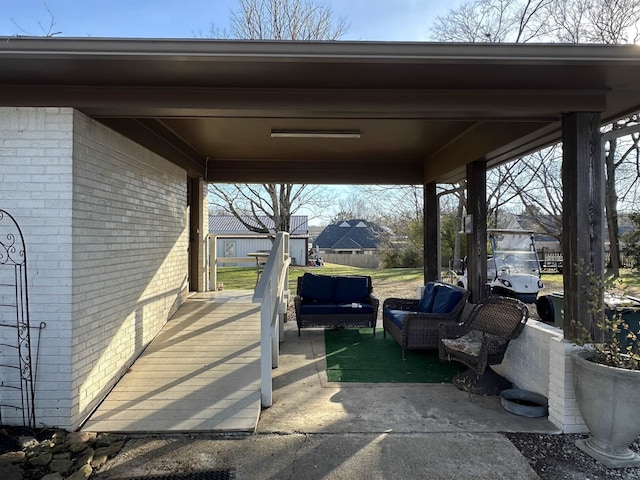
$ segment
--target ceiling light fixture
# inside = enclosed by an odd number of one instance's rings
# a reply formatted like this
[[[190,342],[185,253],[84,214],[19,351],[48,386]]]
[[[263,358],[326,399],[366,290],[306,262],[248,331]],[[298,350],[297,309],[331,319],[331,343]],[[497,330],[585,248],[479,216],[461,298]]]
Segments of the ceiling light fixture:
[[[324,131],[320,130],[271,130],[271,138],[325,138],[348,139],[359,139],[361,135],[360,130],[328,130]]]

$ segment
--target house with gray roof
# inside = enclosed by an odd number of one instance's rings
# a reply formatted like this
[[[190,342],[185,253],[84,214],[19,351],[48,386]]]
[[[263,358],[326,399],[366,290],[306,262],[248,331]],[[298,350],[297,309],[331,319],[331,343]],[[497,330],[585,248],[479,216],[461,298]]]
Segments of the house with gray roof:
[[[318,249],[324,253],[347,254],[368,254],[377,253],[380,242],[384,237],[390,235],[388,230],[374,223],[361,219],[354,219],[346,221],[340,221],[334,224],[328,225],[318,236],[313,243],[313,247]]]

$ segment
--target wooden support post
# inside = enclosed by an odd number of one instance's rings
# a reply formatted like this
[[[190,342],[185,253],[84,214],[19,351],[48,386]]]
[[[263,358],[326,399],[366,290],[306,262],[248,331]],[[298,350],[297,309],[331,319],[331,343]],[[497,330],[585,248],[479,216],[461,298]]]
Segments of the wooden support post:
[[[424,220],[423,224],[424,234],[424,279],[425,283],[439,280],[441,268],[440,263],[440,242],[439,201],[436,192],[436,183],[429,183],[424,186],[423,201]]]
[[[587,305],[585,298],[586,289],[589,284],[588,274],[592,274],[601,278],[604,274],[604,245],[603,241],[604,195],[604,166],[601,154],[600,114],[596,112],[572,112],[564,115],[562,121],[563,156],[562,173],[563,195],[563,233],[562,238],[564,297],[564,327],[565,338],[573,340],[581,333],[575,328],[581,324],[591,332],[596,332],[592,305]]]
[[[467,278],[471,301],[477,302],[486,297],[487,269],[487,215],[486,192],[486,161],[476,161],[467,165],[467,214],[471,216],[472,229],[467,238],[467,260],[466,264],[468,274]]]

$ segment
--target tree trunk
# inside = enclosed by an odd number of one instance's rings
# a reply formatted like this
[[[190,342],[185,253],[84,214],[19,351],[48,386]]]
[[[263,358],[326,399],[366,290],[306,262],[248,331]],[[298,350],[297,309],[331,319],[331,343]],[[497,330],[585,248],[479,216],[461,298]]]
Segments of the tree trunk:
[[[618,199],[616,190],[615,179],[616,168],[615,161],[615,154],[618,140],[614,138],[609,141],[610,146],[609,153],[605,157],[606,178],[605,181],[605,210],[609,242],[609,266],[614,277],[618,278],[620,274],[620,253],[618,229],[618,218],[617,207]]]
[[[462,222],[465,204],[466,204],[464,183],[459,186],[458,197],[458,201],[456,217],[455,224],[454,251],[453,259],[461,259],[461,232],[463,227]]]

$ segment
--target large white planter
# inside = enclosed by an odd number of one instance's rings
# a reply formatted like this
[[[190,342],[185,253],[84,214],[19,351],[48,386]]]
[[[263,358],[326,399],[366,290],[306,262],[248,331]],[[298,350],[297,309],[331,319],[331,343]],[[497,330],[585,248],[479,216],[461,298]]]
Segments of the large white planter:
[[[640,456],[629,449],[629,445],[637,439],[640,434],[640,416],[638,412],[640,397],[640,372],[602,365],[589,361],[592,354],[585,350],[580,350],[572,353],[574,387],[579,410],[592,436],[591,438],[576,441],[576,446],[589,455],[611,468],[640,466]]]

